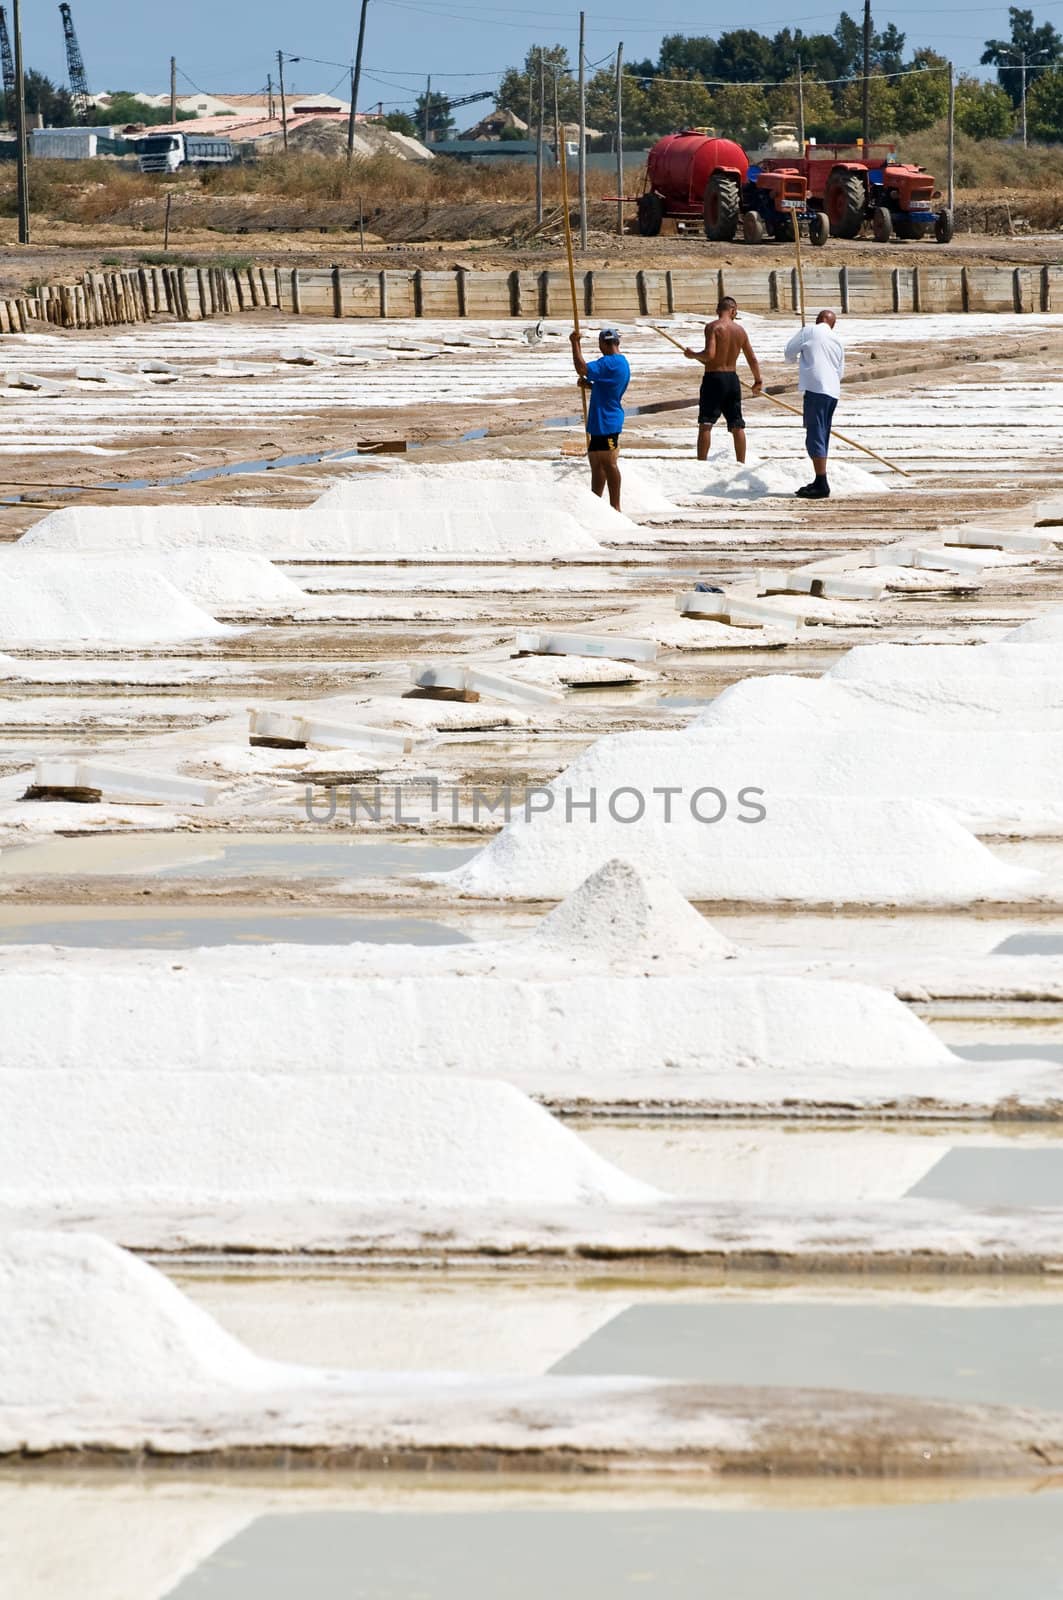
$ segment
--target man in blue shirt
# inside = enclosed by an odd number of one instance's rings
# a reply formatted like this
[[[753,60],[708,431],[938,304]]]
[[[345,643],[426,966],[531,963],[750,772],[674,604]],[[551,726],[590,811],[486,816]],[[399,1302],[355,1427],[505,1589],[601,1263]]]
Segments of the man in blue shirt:
[[[600,359],[588,365],[581,353],[580,333],[572,332],[571,338],[573,361],[581,386],[590,390],[587,421],[588,447],[592,490],[599,498],[607,487],[611,506],[619,512],[621,508],[621,477],[618,458],[620,434],[624,423],[624,412],[621,402],[630,381],[630,367],[625,357],[619,352],[620,332],[614,327],[605,327],[599,334]]]

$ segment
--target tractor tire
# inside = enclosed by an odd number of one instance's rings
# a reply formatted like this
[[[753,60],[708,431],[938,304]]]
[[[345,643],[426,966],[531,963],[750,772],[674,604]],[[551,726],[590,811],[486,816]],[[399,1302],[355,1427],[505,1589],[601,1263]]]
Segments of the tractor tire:
[[[819,247],[825,245],[830,231],[829,222],[825,213],[821,211],[814,211],[810,218],[808,229],[811,246]]]
[[[656,193],[650,192],[640,196],[637,205],[638,232],[643,236],[656,236],[660,234],[665,213],[663,200]]]
[[[768,235],[766,226],[763,218],[758,211],[749,210],[742,213],[741,219],[742,237],[747,244],[756,245],[766,242]]]
[[[711,241],[728,242],[734,240],[737,230],[740,212],[740,193],[738,180],[717,172],[708,181],[704,195],[704,225],[706,237]]]
[[[834,236],[844,238],[855,238],[859,233],[865,219],[866,207],[866,195],[863,178],[857,173],[839,173],[829,179],[826,189],[825,201],[830,230]]]
[[[945,208],[938,213],[934,226],[934,233],[936,241],[942,244],[947,244],[952,241],[954,232],[954,216],[952,210]]]
[[[872,228],[874,239],[879,243],[888,243],[893,234],[893,226],[891,213],[885,206],[879,206],[872,211]]]

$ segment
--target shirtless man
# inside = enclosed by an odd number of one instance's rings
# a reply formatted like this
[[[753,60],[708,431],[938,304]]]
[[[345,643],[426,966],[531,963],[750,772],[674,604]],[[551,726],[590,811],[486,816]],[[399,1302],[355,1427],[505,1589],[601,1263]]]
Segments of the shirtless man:
[[[703,461],[708,459],[712,428],[722,415],[731,434],[737,463],[744,464],[746,457],[746,438],[741,396],[741,386],[736,370],[738,355],[743,355],[754,379],[752,394],[757,397],[762,391],[761,371],[747,333],[738,323],[738,305],[732,297],[726,296],[719,301],[716,320],[706,325],[704,350],[698,352],[686,347],[684,353],[687,358],[700,362],[705,368],[700,394],[697,458]]]

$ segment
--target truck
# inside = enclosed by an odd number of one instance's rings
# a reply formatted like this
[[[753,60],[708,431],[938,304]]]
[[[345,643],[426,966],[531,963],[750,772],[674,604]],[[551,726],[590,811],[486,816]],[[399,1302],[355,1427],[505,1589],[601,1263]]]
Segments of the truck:
[[[171,131],[151,134],[137,140],[136,145],[139,170],[143,173],[172,173],[186,167],[200,167],[232,164],[236,159],[236,151],[229,138]]]

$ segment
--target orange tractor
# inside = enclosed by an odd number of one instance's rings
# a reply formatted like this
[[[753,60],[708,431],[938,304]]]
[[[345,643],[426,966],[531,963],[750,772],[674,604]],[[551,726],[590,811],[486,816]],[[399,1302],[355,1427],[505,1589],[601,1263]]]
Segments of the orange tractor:
[[[854,239],[868,222],[877,241],[922,239],[930,233],[943,244],[953,238],[953,212],[938,206],[934,177],[915,165],[899,163],[891,146],[818,146],[809,142],[801,155],[795,140],[793,152],[766,155],[753,164],[737,144],[691,128],[660,139],[648,153],[646,187],[637,203],[638,229],[644,235],[659,235],[665,217],[701,218],[707,239],[730,243],[740,231],[747,243],[792,239],[794,226],[806,225],[810,243],[822,246],[829,236]]]
[[[804,156],[766,157],[757,169],[761,174],[797,170],[806,179],[811,204],[825,213],[832,236],[854,239],[869,222],[876,242],[887,243],[893,235],[902,240],[919,240],[932,233],[939,243],[949,243],[953,236],[953,215],[950,209],[934,204],[940,200],[933,176],[918,166],[899,162],[890,144],[847,146],[806,144]]]

